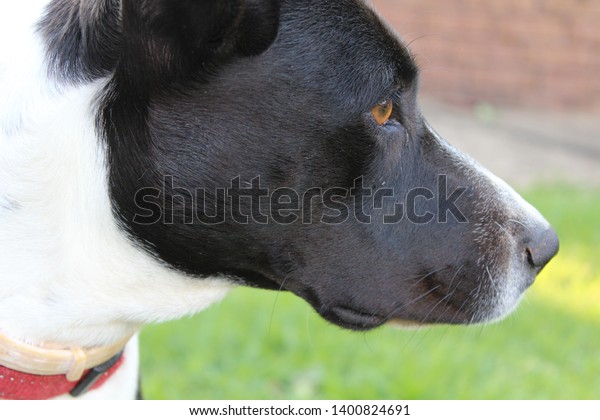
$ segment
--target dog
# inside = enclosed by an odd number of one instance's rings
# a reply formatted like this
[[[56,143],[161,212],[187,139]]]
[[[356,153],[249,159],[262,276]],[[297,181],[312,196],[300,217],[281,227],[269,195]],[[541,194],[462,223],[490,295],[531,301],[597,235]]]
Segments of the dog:
[[[326,320],[345,329],[368,330],[390,323],[417,326],[432,324],[475,324],[500,320],[513,310],[538,273],[558,251],[558,238],[545,219],[502,181],[447,143],[425,120],[417,104],[419,70],[409,50],[362,0],[33,0],[2,5],[0,75],[0,398],[42,399],[55,398],[135,398],[138,390],[137,332],[148,323],[163,322],[199,312],[239,285],[291,292],[308,302]]]

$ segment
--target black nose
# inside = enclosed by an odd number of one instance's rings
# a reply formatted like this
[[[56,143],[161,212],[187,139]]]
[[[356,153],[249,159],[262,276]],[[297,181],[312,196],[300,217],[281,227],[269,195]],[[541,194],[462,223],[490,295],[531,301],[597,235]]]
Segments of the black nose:
[[[559,240],[554,230],[550,228],[547,228],[536,232],[535,237],[528,242],[526,249],[527,259],[530,265],[537,269],[539,273],[557,253],[559,249]]]

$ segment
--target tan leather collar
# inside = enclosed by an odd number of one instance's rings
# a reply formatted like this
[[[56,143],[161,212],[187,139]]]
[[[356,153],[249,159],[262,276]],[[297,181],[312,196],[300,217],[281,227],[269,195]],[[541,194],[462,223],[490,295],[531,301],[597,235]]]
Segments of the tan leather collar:
[[[0,333],[0,365],[16,371],[37,375],[66,375],[68,381],[75,382],[79,381],[86,370],[93,368],[104,363],[122,351],[132,336],[108,346],[92,348],[73,347],[60,349],[32,345],[12,339]]]

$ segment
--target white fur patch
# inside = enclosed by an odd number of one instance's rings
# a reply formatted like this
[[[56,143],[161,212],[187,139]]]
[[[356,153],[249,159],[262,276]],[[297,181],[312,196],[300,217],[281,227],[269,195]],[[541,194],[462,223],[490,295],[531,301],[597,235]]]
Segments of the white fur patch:
[[[5,3],[0,7],[0,97],[0,253],[0,330],[16,339],[34,342],[46,341],[84,346],[106,345],[132,333],[146,323],[175,319],[201,310],[224,296],[231,285],[221,279],[195,279],[174,271],[135,246],[115,222],[109,198],[105,151],[94,130],[95,113],[94,100],[106,81],[99,81],[82,87],[59,87],[47,78],[41,41],[33,29],[49,0]]]

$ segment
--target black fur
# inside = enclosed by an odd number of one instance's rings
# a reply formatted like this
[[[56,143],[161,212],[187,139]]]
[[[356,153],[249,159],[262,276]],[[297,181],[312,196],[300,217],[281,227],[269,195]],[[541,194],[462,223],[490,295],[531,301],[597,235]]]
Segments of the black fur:
[[[418,70],[409,52],[361,1],[273,0],[160,0],[122,0],[119,25],[113,27],[115,3],[105,0],[104,14],[88,29],[67,2],[56,1],[43,25],[54,65],[62,74],[87,79],[110,73],[110,81],[104,93],[98,122],[109,152],[110,186],[116,216],[133,239],[174,268],[199,277],[223,275],[248,285],[292,291],[308,301],[325,318],[346,328],[369,329],[395,318],[424,322],[466,323],[484,320],[495,288],[482,272],[483,266],[504,267],[508,253],[492,251],[511,247],[508,236],[499,228],[511,216],[500,206],[487,208],[495,198],[494,188],[447,154],[426,124],[416,103]],[[368,224],[352,219],[337,225],[321,223],[239,223],[230,210],[221,224],[206,225],[192,209],[194,197],[187,192],[206,188],[205,207],[212,208],[220,198],[214,191],[229,187],[234,179],[249,182],[259,176],[264,189],[291,188],[301,193],[316,188],[345,188],[350,194],[336,201],[350,207],[355,199],[361,213],[374,219]],[[458,203],[466,219],[481,226],[495,241],[487,243],[476,240],[472,225],[451,216],[446,223],[415,224],[407,220],[385,225],[382,217],[416,187],[436,191],[443,173],[448,191],[462,190]],[[369,111],[384,99],[393,99],[395,110],[391,123],[378,127]],[[372,191],[383,186],[393,188],[394,194],[380,206],[368,204],[366,190],[354,188],[358,178]],[[172,223],[139,223],[140,205],[174,216]],[[331,213],[331,207],[315,199],[312,215],[315,221]],[[162,191],[166,175],[170,183],[165,194],[139,199],[139,191]],[[439,212],[434,202],[420,201],[415,213]],[[530,240],[517,224],[508,227],[525,247]],[[251,213],[250,199],[241,200],[242,214]],[[537,271],[533,268],[521,288],[527,287]],[[228,211],[236,203],[228,199]]]
[[[96,3],[65,0],[56,0],[51,3],[44,18],[39,25],[39,29],[46,40],[48,47],[50,71],[60,79],[66,81],[88,81],[98,77],[107,76],[117,63],[122,43],[122,34],[119,15],[119,0],[104,0]]]

